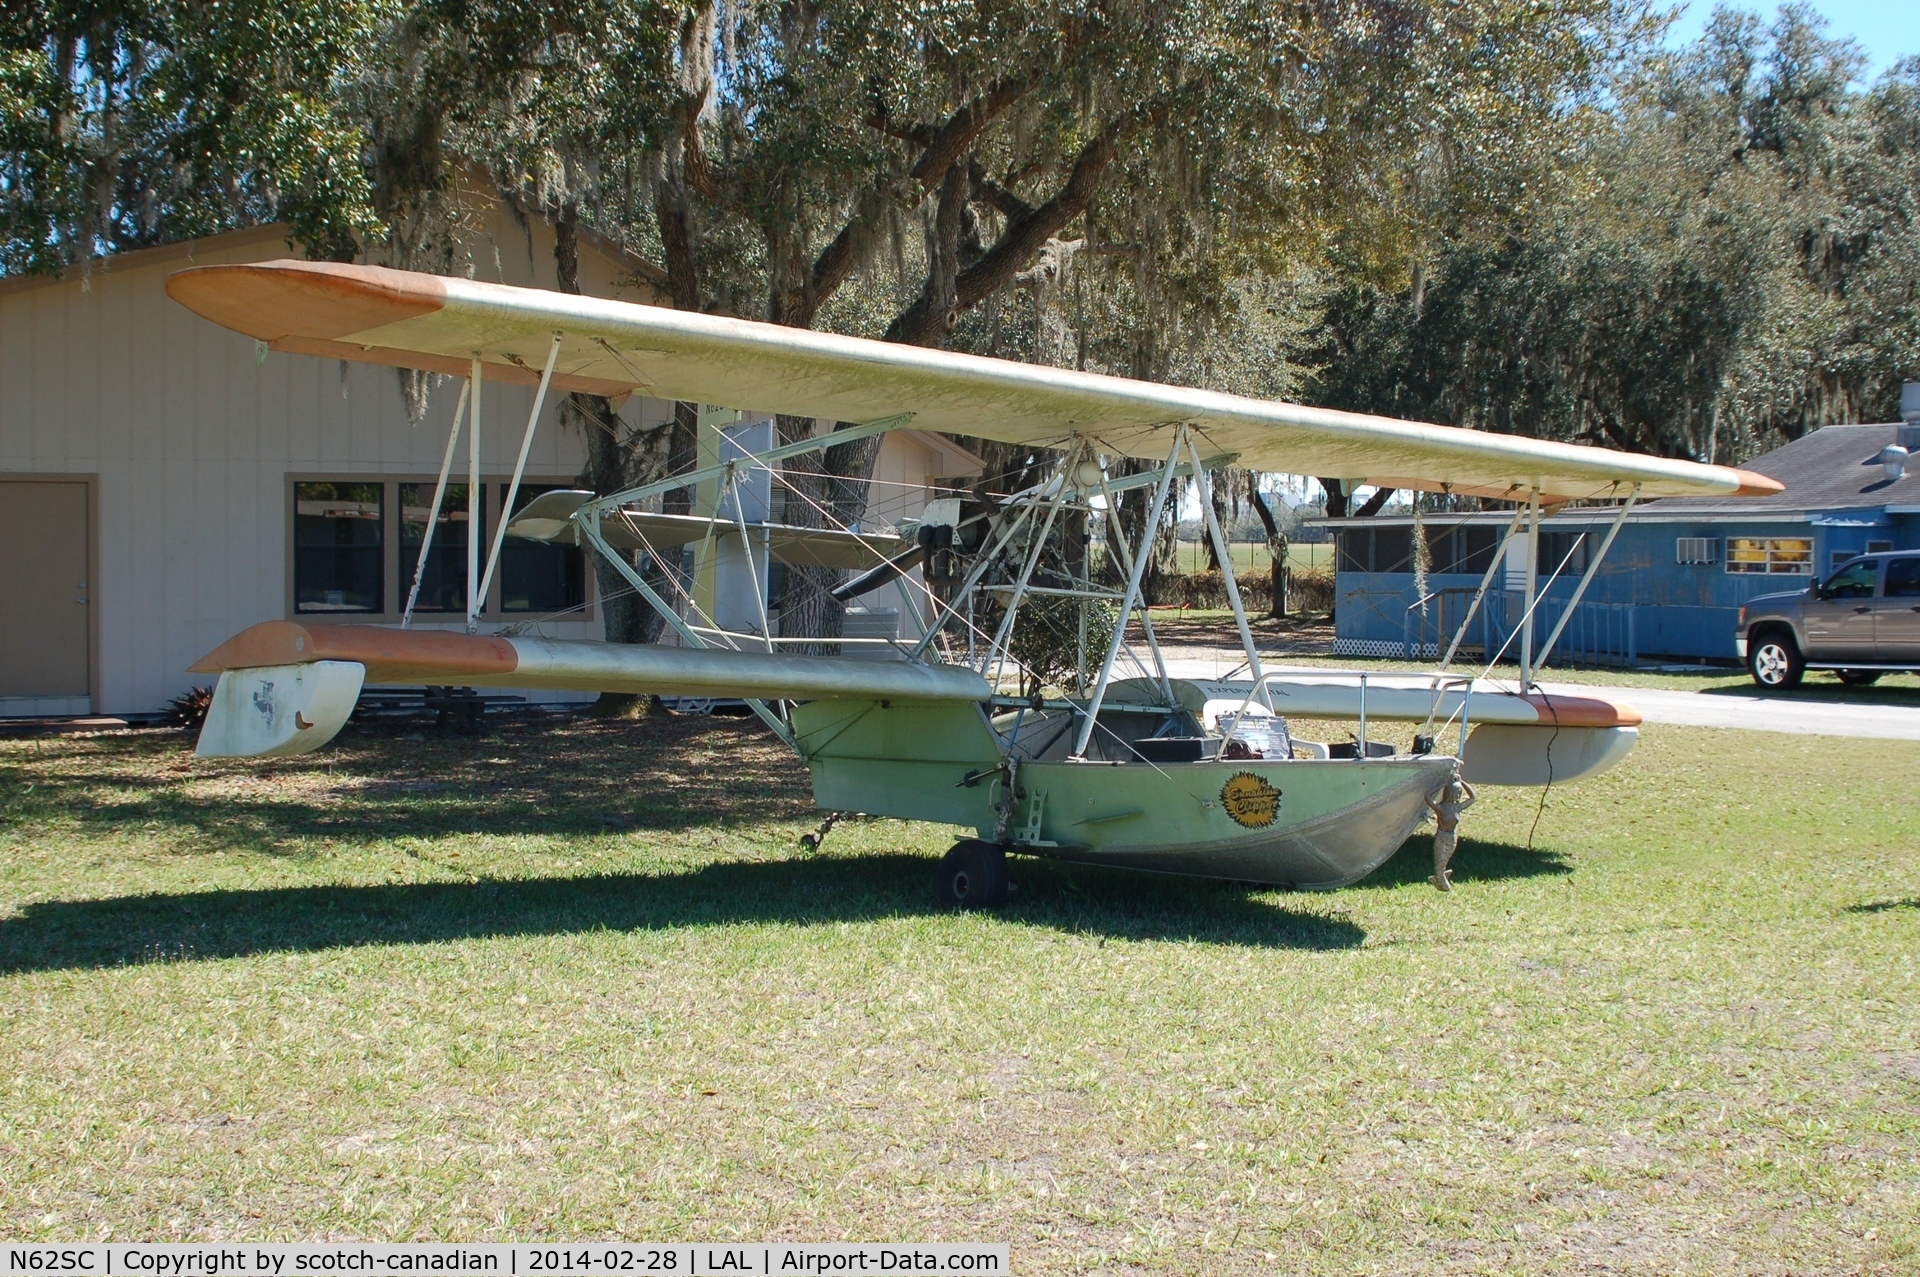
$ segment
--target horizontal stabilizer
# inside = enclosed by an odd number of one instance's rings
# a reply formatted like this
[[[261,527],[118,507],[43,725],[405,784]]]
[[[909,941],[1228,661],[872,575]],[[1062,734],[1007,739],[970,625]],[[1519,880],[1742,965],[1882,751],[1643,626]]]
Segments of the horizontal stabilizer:
[[[765,699],[897,699],[905,701],[985,701],[992,693],[983,677],[964,667],[828,656],[809,656],[519,637],[509,638],[355,625],[306,626],[286,621],[267,621],[243,631],[191,667],[196,673],[349,661],[363,669],[367,684],[417,683]]]
[[[790,566],[864,569],[880,564],[906,544],[897,534],[805,528],[784,524],[749,524],[755,554],[770,553],[774,559]],[[690,515],[622,510],[611,511],[599,524],[600,535],[614,548],[655,552],[674,550],[712,537],[722,541],[741,537],[740,525],[729,520]],[[560,490],[542,494],[522,509],[506,527],[509,537],[576,544],[575,513],[596,495],[584,490]]]

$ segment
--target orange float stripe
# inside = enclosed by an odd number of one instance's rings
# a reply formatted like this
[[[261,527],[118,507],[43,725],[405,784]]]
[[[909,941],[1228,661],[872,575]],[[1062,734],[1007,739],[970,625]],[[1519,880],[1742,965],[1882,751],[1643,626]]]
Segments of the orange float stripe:
[[[1596,698],[1534,693],[1523,698],[1535,709],[1540,724],[1587,728],[1634,727],[1641,725],[1642,716],[1631,707]]]
[[[518,668],[518,653],[507,639],[425,630],[404,630],[362,625],[318,625],[310,627],[287,621],[267,621],[244,630],[188,668],[194,673],[213,673],[232,669],[301,664],[324,660],[356,662],[365,666],[367,683],[460,682],[509,676]]]

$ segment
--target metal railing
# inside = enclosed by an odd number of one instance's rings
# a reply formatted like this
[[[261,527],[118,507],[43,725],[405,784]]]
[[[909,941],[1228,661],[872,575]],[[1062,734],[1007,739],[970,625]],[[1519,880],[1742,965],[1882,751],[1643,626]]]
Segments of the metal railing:
[[[1628,603],[1604,603],[1585,600],[1577,605],[1551,655],[1556,662],[1631,667],[1638,663],[1636,605]],[[1484,652],[1497,652],[1507,645],[1526,609],[1523,591],[1490,590],[1480,615]],[[1544,637],[1554,629],[1567,607],[1567,600],[1549,597],[1539,601],[1531,620],[1537,637]]]
[[[1403,612],[1401,654],[1403,659],[1421,659],[1441,656],[1466,615],[1476,590],[1468,587],[1453,587],[1434,591],[1407,604]]]

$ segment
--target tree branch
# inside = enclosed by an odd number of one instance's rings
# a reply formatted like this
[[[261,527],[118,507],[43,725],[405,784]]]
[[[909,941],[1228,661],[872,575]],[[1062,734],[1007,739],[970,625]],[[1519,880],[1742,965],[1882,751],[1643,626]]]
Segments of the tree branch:
[[[920,186],[914,206],[944,181],[948,169],[966,154],[992,121],[1040,83],[1038,72],[1002,79],[962,106],[937,128],[929,125],[894,125],[889,118],[883,101],[878,103],[866,123],[887,135],[914,142],[924,148],[907,176]],[[809,328],[819,308],[844,282],[856,265],[856,249],[871,219],[871,211],[858,209],[816,259],[810,275],[809,295],[786,308],[788,323]]]
[[[1030,210],[1027,216],[1011,219],[997,241],[972,265],[960,272],[955,282],[952,308],[939,310],[925,292],[893,321],[884,337],[888,340],[921,345],[936,344],[950,332],[959,315],[975,306],[1002,287],[1044,247],[1049,238],[1088,208],[1106,170],[1118,153],[1120,143],[1157,114],[1158,107],[1128,113],[1110,121],[1082,147],[1064,185],[1050,200]]]

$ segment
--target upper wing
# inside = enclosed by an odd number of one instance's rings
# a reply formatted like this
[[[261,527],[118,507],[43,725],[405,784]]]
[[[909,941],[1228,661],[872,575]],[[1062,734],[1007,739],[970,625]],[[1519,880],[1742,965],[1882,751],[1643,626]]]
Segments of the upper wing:
[[[1644,496],[1771,493],[1781,486],[1765,476],[1727,468],[1310,407],[635,304],[366,266],[280,261],[187,269],[168,279],[168,294],[195,312],[279,350],[464,374],[477,354],[489,379],[534,384],[556,333],[563,337],[553,384],[562,389],[610,395],[631,393],[842,421],[867,422],[910,411],[912,427],[1019,444],[1047,445],[1085,434],[1109,454],[1159,460],[1170,454],[1174,424],[1193,425],[1209,458],[1230,455],[1249,468],[1512,499],[1535,487],[1554,499],[1616,496],[1638,484]]]

